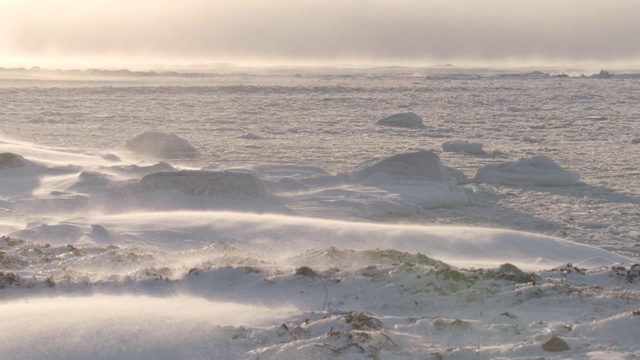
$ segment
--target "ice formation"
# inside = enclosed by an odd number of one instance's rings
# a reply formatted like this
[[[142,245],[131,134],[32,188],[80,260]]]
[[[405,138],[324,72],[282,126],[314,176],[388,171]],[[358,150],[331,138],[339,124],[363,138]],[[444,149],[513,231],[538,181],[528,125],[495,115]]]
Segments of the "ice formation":
[[[139,154],[165,158],[195,157],[198,151],[185,139],[181,138],[175,134],[162,132],[150,131],[146,131],[134,137],[126,142],[125,148]]]
[[[438,183],[449,184],[450,179],[443,166],[438,155],[431,151],[420,151],[416,152],[399,154],[380,159],[372,159],[357,166],[351,171],[351,177],[354,182],[374,183],[404,180],[411,180],[426,181]]]
[[[473,143],[466,141],[449,141],[442,144],[443,151],[448,152],[454,152],[472,154],[480,155],[485,154],[482,143]]]
[[[380,159],[373,159],[365,162],[355,167],[350,174],[351,181],[384,190],[399,202],[418,206],[422,209],[429,209],[443,207],[450,207],[466,204],[468,200],[465,192],[457,186],[456,180],[448,173],[437,154],[431,151],[418,151],[416,152],[399,154]],[[360,193],[367,194],[366,190]]]
[[[140,181],[139,184],[143,190],[147,191],[164,190],[173,190],[182,192],[191,195],[207,195],[211,196],[222,195],[244,195],[256,197],[263,197],[267,195],[267,190],[254,173],[223,171],[208,171],[182,170],[180,171],[161,171],[145,175]]]
[[[412,112],[407,112],[405,113],[401,113],[395,114],[385,118],[381,119],[376,122],[377,125],[396,127],[409,128],[424,128],[423,120],[420,116]]]
[[[487,165],[479,169],[475,176],[475,182],[482,183],[492,183],[510,185],[525,185],[556,186],[571,185],[579,182],[579,175],[575,173],[562,169],[555,161],[548,157],[543,155],[539,155],[529,158],[522,158],[517,161],[492,164]]]

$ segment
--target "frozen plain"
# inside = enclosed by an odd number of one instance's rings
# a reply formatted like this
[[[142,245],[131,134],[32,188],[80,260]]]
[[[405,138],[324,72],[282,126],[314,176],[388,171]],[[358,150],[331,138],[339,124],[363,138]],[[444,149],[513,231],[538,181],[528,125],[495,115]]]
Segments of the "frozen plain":
[[[9,358],[396,358],[631,358],[639,356],[637,328],[640,323],[638,282],[630,266],[640,258],[640,177],[637,140],[640,136],[640,89],[637,78],[620,76],[609,79],[547,76],[539,73],[465,72],[392,71],[284,71],[256,74],[231,73],[198,77],[118,77],[66,79],[12,75],[0,80],[0,152],[23,155],[27,167],[1,169],[0,219],[3,283],[0,307],[3,317],[0,351]],[[485,165],[544,155],[581,177],[579,183],[563,186],[465,184],[433,207],[413,181],[390,185],[344,183],[349,171],[370,158],[409,153],[433,149],[445,165],[462,171],[470,180]],[[203,169],[212,170],[236,169],[256,174],[266,187],[265,197],[194,195],[166,188],[140,192],[136,184],[147,172]],[[188,140],[198,155],[162,160],[125,149],[126,142],[145,131],[164,131]],[[380,118],[409,111],[423,117],[423,128],[401,128],[375,125]],[[443,152],[442,143],[459,140],[483,144],[484,153]],[[517,283],[498,266],[508,262],[536,275]],[[571,350],[548,352],[540,346],[555,334],[567,341]]]

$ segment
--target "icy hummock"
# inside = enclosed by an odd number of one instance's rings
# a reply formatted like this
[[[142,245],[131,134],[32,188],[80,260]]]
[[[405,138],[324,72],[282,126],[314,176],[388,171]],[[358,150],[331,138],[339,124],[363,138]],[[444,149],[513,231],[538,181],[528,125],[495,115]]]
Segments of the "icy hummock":
[[[398,154],[384,158],[375,158],[364,162],[353,169],[350,173],[350,178],[352,182],[375,187],[396,195],[403,201],[417,205],[423,209],[429,209],[441,207],[452,207],[466,204],[468,200],[465,191],[457,186],[455,178],[451,176],[437,154],[431,151],[418,151],[409,153]]]
[[[375,183],[408,180],[426,181],[445,184],[449,184],[450,180],[438,155],[431,151],[418,151],[416,152],[399,154],[383,158],[377,158],[369,160],[355,167],[350,174],[353,181],[367,183]]]
[[[408,112],[404,113],[398,113],[379,120],[375,123],[377,125],[406,128],[424,128],[423,120],[420,116],[412,112]]]
[[[165,158],[196,157],[197,151],[187,140],[182,138],[175,134],[155,131],[146,131],[125,142],[125,148],[139,154]]]
[[[475,182],[482,183],[491,183],[509,185],[527,185],[550,186],[557,186],[572,185],[578,182],[580,178],[578,174],[563,169],[550,157],[542,155],[538,155],[530,158],[523,158],[516,161],[491,164],[485,166],[477,170],[475,177]]]
[[[182,170],[180,171],[161,171],[148,174],[143,177],[139,182],[139,186],[145,191],[166,190],[170,190],[179,191],[191,195],[206,195],[210,196],[225,195],[243,195],[257,197],[263,197],[267,195],[267,191],[263,183],[259,180],[255,174],[243,172],[221,171]]]

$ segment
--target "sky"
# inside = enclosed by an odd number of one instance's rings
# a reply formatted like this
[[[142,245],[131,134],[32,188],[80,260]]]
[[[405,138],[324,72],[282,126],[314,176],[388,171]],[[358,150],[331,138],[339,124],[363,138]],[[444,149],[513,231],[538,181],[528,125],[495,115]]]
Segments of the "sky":
[[[244,65],[344,64],[409,65],[424,66],[447,63],[472,65],[495,64],[609,64],[640,65],[640,1],[636,0],[207,0],[0,0],[0,66],[119,66],[153,64],[179,65],[225,63]]]

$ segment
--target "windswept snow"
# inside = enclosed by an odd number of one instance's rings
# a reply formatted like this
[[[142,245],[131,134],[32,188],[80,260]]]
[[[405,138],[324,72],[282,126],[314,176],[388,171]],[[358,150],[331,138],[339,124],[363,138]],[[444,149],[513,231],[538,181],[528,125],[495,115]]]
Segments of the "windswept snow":
[[[0,79],[0,260],[0,358],[15,359],[347,359],[640,358],[638,323],[640,316],[640,184],[634,140],[640,133],[640,88],[633,77],[613,76],[605,81],[589,77],[554,77],[542,72],[482,74],[372,69],[373,77],[353,70],[316,70],[297,76],[280,70],[277,74],[210,74],[205,77],[142,77],[89,81]],[[381,114],[393,114],[399,107],[429,115],[428,132],[417,114],[397,114],[380,127],[370,123]],[[137,106],[123,106],[123,97]]]

